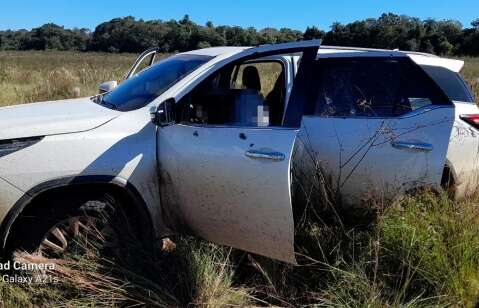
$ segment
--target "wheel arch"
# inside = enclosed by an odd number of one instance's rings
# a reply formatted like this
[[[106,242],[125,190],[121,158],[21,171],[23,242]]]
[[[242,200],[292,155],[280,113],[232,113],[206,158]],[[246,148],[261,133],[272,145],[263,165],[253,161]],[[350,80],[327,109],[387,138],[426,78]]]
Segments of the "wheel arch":
[[[441,187],[453,198],[454,198],[456,194],[457,184],[457,176],[454,168],[449,160],[446,160],[443,170],[441,178]]]
[[[93,175],[95,176],[73,176],[54,179],[37,185],[26,192],[15,204],[7,214],[0,227],[0,251],[4,254],[11,238],[11,230],[13,230],[18,217],[22,214],[27,213],[29,209],[33,208],[39,199],[62,192],[87,193],[97,192],[99,191],[112,194],[121,200],[125,200],[122,205],[127,214],[133,212],[138,213],[141,220],[139,227],[141,228],[142,240],[150,246],[155,242],[155,229],[151,214],[146,203],[134,185],[122,178],[111,176]]]

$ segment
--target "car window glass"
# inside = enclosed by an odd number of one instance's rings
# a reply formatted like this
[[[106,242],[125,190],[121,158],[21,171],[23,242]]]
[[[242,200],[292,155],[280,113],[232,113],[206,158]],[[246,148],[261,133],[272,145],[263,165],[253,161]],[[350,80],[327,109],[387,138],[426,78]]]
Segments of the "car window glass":
[[[345,116],[368,115],[377,115],[390,114],[395,102],[400,82],[399,77],[399,64],[393,61],[372,63],[370,62],[351,62],[331,63],[326,64],[320,68],[320,74],[318,80],[320,86],[319,89],[316,104],[316,114],[325,115]]]
[[[164,92],[174,84],[186,76],[201,65],[209,61],[213,57],[198,55],[181,54],[173,56],[158,62],[150,67],[126,80],[115,89],[105,95],[102,99],[102,103],[115,109],[122,111],[127,111],[136,109],[146,105]]]
[[[442,67],[425,65],[421,67],[429,74],[429,75],[441,88],[451,100],[474,103],[474,99],[472,95],[470,90],[461,77],[458,73],[452,71]]]
[[[434,101],[440,100],[441,93],[438,93],[433,83],[419,68],[400,60],[378,59],[335,59],[317,61],[315,82],[317,86],[317,91],[315,95],[314,114],[322,116],[357,117],[387,117],[398,116],[434,103]]]

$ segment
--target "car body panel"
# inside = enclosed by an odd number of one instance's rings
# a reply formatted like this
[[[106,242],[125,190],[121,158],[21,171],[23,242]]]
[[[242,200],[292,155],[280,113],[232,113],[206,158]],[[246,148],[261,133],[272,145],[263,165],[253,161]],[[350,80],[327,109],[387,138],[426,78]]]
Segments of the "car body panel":
[[[419,65],[438,66],[443,67],[457,73],[460,72],[464,65],[464,61],[456,59],[451,59],[443,58],[414,54],[408,54],[408,55],[413,61]]]
[[[82,98],[57,101],[44,102],[29,104],[24,104],[0,108],[0,140],[9,139],[70,133],[89,130],[99,126],[109,121],[118,116],[119,112],[106,108],[94,103],[88,98]]]
[[[394,50],[388,50],[364,48],[330,46],[322,45],[318,52],[318,57],[364,57],[362,56],[371,57],[378,56],[376,57],[393,56],[407,56],[413,60],[416,64],[421,65],[441,66],[455,72],[460,72],[464,65],[464,61],[456,59],[452,59],[440,57],[430,54],[417,52]]]
[[[156,149],[156,126],[151,122],[148,108],[144,108],[123,114],[93,130],[47,136],[35,144],[7,155],[0,157],[0,164],[1,176],[6,180],[19,189],[26,192],[39,185],[46,182],[67,177],[107,176],[132,185],[142,197],[155,224],[155,232],[162,228],[161,212],[157,172]],[[0,186],[0,195],[4,194],[3,186]]]
[[[6,180],[0,177],[0,222],[4,220],[12,206],[26,193]]]
[[[220,56],[227,54],[233,54],[241,52],[247,49],[250,49],[254,47],[229,46],[225,46],[221,47],[212,47],[203,49],[195,50],[184,52],[186,54],[193,54],[200,55],[211,56],[215,57]]]
[[[479,180],[479,131],[459,118],[460,115],[473,114],[479,114],[479,109],[475,104],[460,102],[454,102],[456,107],[455,120],[450,140],[450,144],[446,157],[448,166],[452,173],[455,183],[454,182],[455,198],[467,197],[477,191],[477,187]]]
[[[178,225],[186,225],[196,234],[211,241],[245,250],[291,263],[295,263],[293,246],[294,240],[294,229],[290,193],[290,156],[296,134],[296,130],[282,129],[267,129],[224,127],[200,127],[181,125],[172,125],[159,130],[159,151],[163,204],[170,217],[177,217],[173,221]],[[256,149],[267,149],[285,154],[284,160],[277,161],[247,158],[244,153]]]
[[[351,118],[304,116],[302,125],[298,138],[305,145],[303,148],[313,153],[326,175],[331,177],[334,190],[338,190],[345,205],[354,205],[375,197],[393,197],[398,194],[419,187],[440,187],[442,173],[454,118],[454,106],[449,106],[439,107],[428,107],[398,118]],[[425,144],[433,146],[431,150],[425,151],[395,147],[394,144],[399,142],[414,144]],[[303,154],[298,157],[310,157]]]

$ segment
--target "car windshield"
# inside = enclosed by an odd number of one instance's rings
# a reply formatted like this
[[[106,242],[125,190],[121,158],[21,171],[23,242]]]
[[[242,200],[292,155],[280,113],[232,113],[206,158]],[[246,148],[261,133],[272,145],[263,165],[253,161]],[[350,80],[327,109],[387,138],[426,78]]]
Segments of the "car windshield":
[[[201,65],[212,59],[210,56],[181,54],[173,56],[161,61],[147,69],[133,76],[122,83],[115,89],[102,97],[101,103],[107,107],[122,111],[128,111],[140,108],[152,101],[163,93],[173,85],[182,79]]]

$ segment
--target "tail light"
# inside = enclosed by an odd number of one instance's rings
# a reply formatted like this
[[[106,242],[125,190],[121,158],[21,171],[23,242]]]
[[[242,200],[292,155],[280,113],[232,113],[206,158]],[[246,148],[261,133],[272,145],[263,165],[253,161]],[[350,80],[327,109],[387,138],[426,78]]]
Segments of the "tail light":
[[[466,115],[461,115],[459,116],[460,118],[461,119],[472,126],[477,129],[479,129],[479,114],[464,114]]]

